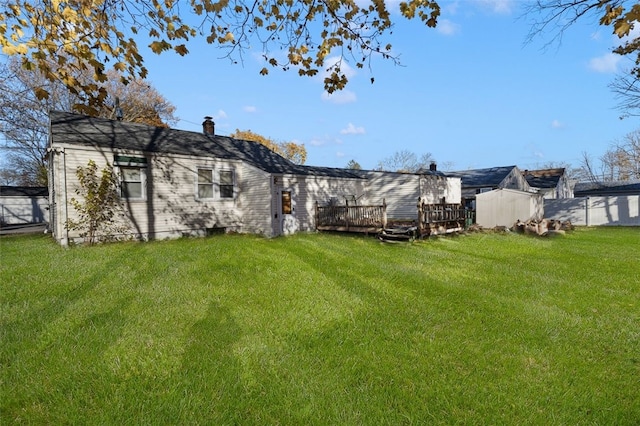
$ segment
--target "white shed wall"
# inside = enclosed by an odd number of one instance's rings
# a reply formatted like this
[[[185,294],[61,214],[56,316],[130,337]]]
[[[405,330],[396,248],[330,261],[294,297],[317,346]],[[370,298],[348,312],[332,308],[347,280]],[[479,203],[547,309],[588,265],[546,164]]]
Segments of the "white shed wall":
[[[542,219],[544,209],[542,196],[538,194],[524,192],[505,189],[500,189],[478,194],[476,197],[476,223],[481,226],[487,228],[492,228],[498,226],[504,226],[511,227],[517,220],[526,221],[532,219]]]

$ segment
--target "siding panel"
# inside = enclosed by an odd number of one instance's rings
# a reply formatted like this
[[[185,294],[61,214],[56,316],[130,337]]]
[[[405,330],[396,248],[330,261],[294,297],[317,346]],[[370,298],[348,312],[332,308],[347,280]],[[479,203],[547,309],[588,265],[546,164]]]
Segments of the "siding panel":
[[[122,200],[125,218],[120,219],[120,224],[128,224],[136,237],[146,239],[173,238],[185,235],[203,235],[211,228],[224,228],[241,231],[243,226],[243,215],[238,207],[239,194],[228,200],[219,198],[218,173],[221,169],[234,171],[236,182],[242,182],[242,164],[237,161],[227,161],[211,158],[203,158],[172,155],[150,155],[137,152],[117,152],[121,154],[136,156],[145,156],[148,162],[145,171],[146,179],[145,200]],[[58,219],[56,240],[62,241],[58,235],[67,233],[62,230],[67,219],[77,219],[77,214],[71,206],[64,212],[64,198],[77,197],[75,190],[80,187],[76,172],[78,166],[85,167],[90,160],[94,160],[100,169],[113,162],[115,152],[105,150],[101,151],[89,148],[79,149],[71,149],[67,147],[64,154],[58,154],[54,173],[58,175],[56,182],[62,182],[65,187],[56,187],[56,215]],[[211,167],[214,171],[215,195],[212,200],[197,200],[196,176],[198,167]],[[77,231],[69,232],[69,239],[77,239],[79,235]],[[238,191],[238,184],[234,190]]]

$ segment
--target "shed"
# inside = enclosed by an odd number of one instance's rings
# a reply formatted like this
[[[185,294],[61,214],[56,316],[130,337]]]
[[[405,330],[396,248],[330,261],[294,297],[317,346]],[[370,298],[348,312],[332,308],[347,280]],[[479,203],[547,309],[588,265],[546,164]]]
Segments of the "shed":
[[[506,189],[497,189],[487,192],[477,194],[476,199],[477,204],[476,217],[476,223],[481,226],[487,228],[491,228],[501,226],[511,227],[518,220],[526,221],[532,219],[537,220],[542,219],[544,214],[543,194]]]
[[[477,194],[488,192],[495,189],[501,188],[505,188],[525,191],[529,191],[529,185],[522,173],[514,164],[513,166],[507,166],[449,172],[446,174],[450,177],[457,177],[461,178],[461,195],[465,202],[467,207],[473,210],[476,209],[475,202]]]

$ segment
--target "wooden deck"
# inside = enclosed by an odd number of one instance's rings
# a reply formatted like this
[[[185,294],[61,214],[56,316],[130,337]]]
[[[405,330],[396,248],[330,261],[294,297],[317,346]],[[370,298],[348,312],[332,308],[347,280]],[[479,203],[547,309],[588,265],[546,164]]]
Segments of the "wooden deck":
[[[417,220],[406,221],[387,220],[386,205],[385,201],[381,206],[363,206],[351,205],[347,202],[343,205],[336,205],[320,206],[316,201],[315,216],[316,230],[324,231],[371,233],[378,234],[381,240],[390,241],[411,240],[428,236],[459,232],[465,229],[472,212],[466,209],[460,204],[450,204],[444,203],[428,204],[419,198],[417,208]]]
[[[438,204],[426,204],[423,200],[419,199],[418,206],[418,233],[420,237],[425,236],[459,232],[465,229],[466,223],[470,213],[463,205],[442,203]]]
[[[383,200],[383,205],[373,206],[361,206],[345,204],[346,205],[338,205],[320,206],[316,201],[315,217],[316,229],[323,231],[357,232],[362,233],[379,233],[386,225],[386,205]]]

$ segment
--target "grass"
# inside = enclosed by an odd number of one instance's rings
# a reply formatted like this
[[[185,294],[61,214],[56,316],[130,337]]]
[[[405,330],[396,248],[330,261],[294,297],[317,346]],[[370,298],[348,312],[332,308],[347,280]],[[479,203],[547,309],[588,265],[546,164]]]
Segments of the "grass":
[[[247,235],[229,235],[151,243],[126,243],[62,250],[44,235],[0,238],[0,424],[228,424],[347,425],[453,424],[638,425],[640,416],[640,228],[582,228],[564,236],[546,239],[509,234],[476,234],[391,245],[360,236],[305,234],[269,240]]]

